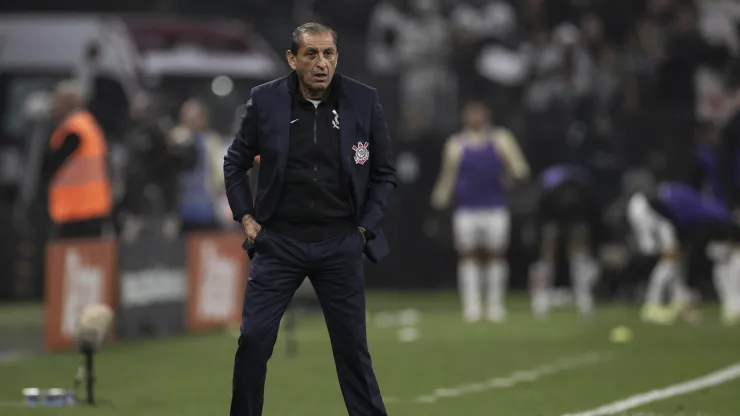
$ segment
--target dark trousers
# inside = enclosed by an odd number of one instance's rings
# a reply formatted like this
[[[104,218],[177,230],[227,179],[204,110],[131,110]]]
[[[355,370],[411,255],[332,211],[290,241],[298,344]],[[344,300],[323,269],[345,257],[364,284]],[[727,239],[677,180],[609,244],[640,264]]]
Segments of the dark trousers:
[[[106,218],[96,218],[87,220],[70,222],[61,224],[58,226],[57,237],[61,239],[84,238],[100,238],[107,220]]]
[[[302,242],[263,228],[257,237],[243,307],[241,333],[235,358],[230,416],[262,416],[264,390],[268,361],[272,354],[278,333],[279,323],[291,299],[305,277],[309,277],[322,307],[331,342],[336,369],[345,403],[350,416],[387,416],[373,369],[367,344],[365,312],[366,308],[362,259],[363,239],[358,229],[353,229],[335,238],[315,243]]]

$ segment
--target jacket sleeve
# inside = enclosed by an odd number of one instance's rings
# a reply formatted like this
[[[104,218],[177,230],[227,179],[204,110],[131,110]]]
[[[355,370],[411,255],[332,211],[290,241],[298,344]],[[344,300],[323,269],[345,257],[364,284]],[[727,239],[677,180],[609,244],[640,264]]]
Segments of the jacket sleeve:
[[[368,231],[368,239],[374,238],[374,230],[378,229],[386,211],[391,193],[396,186],[396,172],[393,162],[393,157],[387,125],[384,116],[384,112],[378,96],[377,91],[373,91],[373,104],[370,137],[373,154],[370,158],[370,166],[369,181],[362,213],[359,224]]]
[[[247,171],[252,167],[255,156],[259,155],[259,144],[256,108],[253,97],[245,105],[245,112],[232,143],[228,149],[224,158],[223,170],[227,199],[235,221],[240,222],[244,215],[254,215],[254,203],[248,178]]]

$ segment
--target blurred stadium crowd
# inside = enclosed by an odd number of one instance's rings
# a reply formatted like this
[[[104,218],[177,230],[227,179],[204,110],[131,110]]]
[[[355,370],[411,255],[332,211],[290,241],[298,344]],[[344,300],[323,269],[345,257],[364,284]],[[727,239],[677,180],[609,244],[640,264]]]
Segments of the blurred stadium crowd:
[[[44,242],[54,237],[57,229],[49,218],[44,163],[50,136],[60,120],[53,118],[54,92],[58,81],[76,79],[82,99],[103,130],[107,144],[108,170],[114,205],[100,233],[135,240],[143,228],[157,226],[168,236],[206,230],[238,230],[224,197],[222,159],[251,88],[288,72],[283,56],[291,29],[305,21],[320,21],[339,32],[340,71],[378,88],[394,139],[400,184],[386,225],[393,253],[387,262],[368,271],[368,286],[429,288],[453,286],[456,260],[449,230],[424,229],[445,138],[461,128],[460,110],[467,102],[481,101],[492,110],[494,124],[507,127],[514,135],[535,176],[554,164],[571,163],[587,169],[598,184],[600,258],[608,264],[603,292],[612,295],[630,290],[647,268],[629,260],[630,247],[623,218],[624,200],[632,184],[653,176],[702,186],[702,151],[740,133],[724,129],[740,105],[733,81],[740,44],[740,2],[731,0],[525,0],[343,0],[287,1],[129,2],[125,5],[71,1],[64,6],[86,14],[62,14],[58,4],[36,0],[9,3],[19,14],[0,15],[0,235],[0,300],[42,297]],[[525,183],[514,191],[510,204],[513,219],[509,255],[514,286],[525,287],[527,266],[538,253],[534,219],[536,185]]]

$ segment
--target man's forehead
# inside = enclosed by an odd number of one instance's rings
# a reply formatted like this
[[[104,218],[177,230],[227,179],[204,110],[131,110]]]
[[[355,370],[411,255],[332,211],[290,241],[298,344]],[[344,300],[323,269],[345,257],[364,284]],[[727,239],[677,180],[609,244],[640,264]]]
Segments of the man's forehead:
[[[321,50],[328,48],[335,47],[334,42],[333,35],[329,32],[324,32],[320,33],[303,33],[300,48],[312,48]]]

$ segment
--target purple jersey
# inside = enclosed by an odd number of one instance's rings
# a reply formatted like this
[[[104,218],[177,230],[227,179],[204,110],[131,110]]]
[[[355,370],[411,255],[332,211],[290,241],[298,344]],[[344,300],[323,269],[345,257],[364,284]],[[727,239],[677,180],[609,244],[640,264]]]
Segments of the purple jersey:
[[[544,189],[551,189],[569,180],[575,180],[586,185],[589,181],[589,175],[585,170],[577,166],[566,164],[557,164],[548,168],[540,174],[540,186]]]
[[[682,183],[670,182],[663,182],[658,189],[658,198],[663,202],[670,213],[672,218],[679,227],[684,226],[691,226],[711,222],[732,223],[732,218],[731,213],[727,209],[722,202],[715,198],[709,197],[702,197],[698,191],[691,187]]]
[[[505,202],[505,193],[503,187],[503,181],[504,167],[503,162],[493,142],[487,141],[483,146],[466,146],[463,140],[462,147],[462,152],[456,184],[456,196],[457,206],[461,208],[493,208],[503,206]]]

